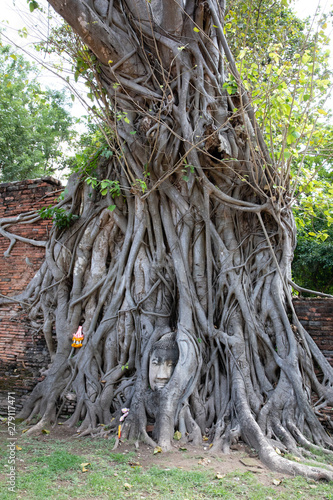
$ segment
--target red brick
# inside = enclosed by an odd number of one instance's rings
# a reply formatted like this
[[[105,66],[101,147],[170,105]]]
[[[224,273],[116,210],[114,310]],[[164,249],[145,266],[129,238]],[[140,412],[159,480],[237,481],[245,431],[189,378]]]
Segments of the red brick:
[[[18,305],[0,305],[0,379],[11,385],[17,394],[17,402],[19,408],[21,397],[32,389],[40,378],[38,370],[49,363],[49,356],[42,353],[47,352],[43,335],[33,335],[27,326]],[[3,218],[16,216],[22,213],[33,210],[37,211],[41,208],[55,203],[62,189],[61,184],[52,178],[45,180],[31,180],[0,184],[0,217]],[[15,295],[25,288],[39,268],[44,258],[44,249],[20,242],[16,243],[9,257],[5,258],[4,253],[9,245],[9,241],[0,235],[0,292],[4,295]],[[11,231],[25,237],[37,240],[47,240],[52,225],[50,221],[43,220],[31,225],[16,225]],[[4,376],[5,372],[13,374],[14,367],[20,376],[19,378]],[[27,265],[26,256],[32,261],[32,266]],[[37,355],[41,363],[36,362]],[[24,370],[22,362],[28,368]]]

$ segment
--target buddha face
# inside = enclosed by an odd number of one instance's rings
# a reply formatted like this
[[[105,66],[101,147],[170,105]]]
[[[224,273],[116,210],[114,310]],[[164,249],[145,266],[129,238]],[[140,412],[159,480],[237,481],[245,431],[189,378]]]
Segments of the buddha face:
[[[174,339],[174,334],[172,337],[168,334],[163,336],[161,340],[156,343],[150,356],[149,369],[149,384],[153,391],[163,389],[170,379],[178,360],[178,347]]]

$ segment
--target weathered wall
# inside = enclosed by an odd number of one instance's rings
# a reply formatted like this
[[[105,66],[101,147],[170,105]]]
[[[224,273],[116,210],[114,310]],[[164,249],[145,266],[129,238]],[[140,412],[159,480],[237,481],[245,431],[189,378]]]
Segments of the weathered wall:
[[[23,313],[18,304],[13,303],[0,306],[0,411],[7,407],[7,390],[16,392],[16,402],[19,409],[21,397],[31,390],[41,377],[40,368],[49,364],[49,357],[41,330],[41,325],[36,324],[32,326],[27,324]],[[63,189],[61,183],[53,178],[48,177],[42,179],[22,181],[0,184],[0,218],[4,219],[28,212],[38,210],[43,207],[54,203]],[[0,295],[11,296],[15,295],[23,290],[38,270],[43,260],[45,252],[44,247],[37,247],[21,242],[16,243],[8,257],[4,256],[9,244],[8,239],[0,235]],[[52,225],[51,221],[43,220],[33,224],[25,224],[15,225],[14,233],[35,240],[47,240]]]
[[[295,309],[299,319],[333,367],[333,299],[319,298],[308,298],[306,299],[295,299],[294,302]]]
[[[294,302],[295,309],[298,317],[305,328],[312,337],[318,346],[333,367],[333,299],[321,298],[307,298],[305,299],[295,299]],[[333,419],[333,407],[327,407],[320,410],[318,417],[325,424],[328,418]],[[331,432],[331,427],[328,427],[328,431]]]
[[[21,181],[0,184],[0,219],[18,216],[19,214],[38,210],[43,207],[54,203],[63,189],[60,182],[50,177],[42,179]],[[0,293],[6,295],[12,295],[24,289],[39,268],[41,262],[44,257],[44,248],[32,246],[21,242],[17,242],[8,257],[4,257],[4,253],[7,249],[9,244],[9,240],[0,234]],[[37,240],[47,240],[49,231],[52,225],[50,221],[44,220],[34,224],[21,224],[15,226],[15,233],[21,236]]]

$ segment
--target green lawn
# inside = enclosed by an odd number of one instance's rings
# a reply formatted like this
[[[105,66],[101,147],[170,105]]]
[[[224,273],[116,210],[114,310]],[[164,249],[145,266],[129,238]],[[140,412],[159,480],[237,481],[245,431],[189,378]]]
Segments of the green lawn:
[[[123,499],[172,499],[177,500],[216,499],[221,498],[233,500],[246,499],[261,500],[278,499],[322,499],[333,500],[333,483],[315,483],[302,478],[283,478],[280,484],[273,484],[275,474],[265,470],[260,474],[249,471],[236,470],[223,475],[223,457],[219,461],[220,480],[212,468],[199,467],[197,457],[190,456],[190,450],[181,456],[184,465],[192,463],[191,470],[173,466],[173,456],[180,456],[181,452],[176,450],[176,455],[170,455],[170,465],[167,456],[153,456],[153,450],[147,450],[143,458],[142,449],[136,450],[134,446],[126,445],[116,452],[112,451],[113,440],[82,438],[55,439],[50,435],[37,437],[20,437],[17,442],[20,449],[16,449],[16,493],[8,492],[8,456],[6,434],[1,433],[1,471],[0,496],[1,500],[9,500],[19,498],[26,500],[41,499]]]

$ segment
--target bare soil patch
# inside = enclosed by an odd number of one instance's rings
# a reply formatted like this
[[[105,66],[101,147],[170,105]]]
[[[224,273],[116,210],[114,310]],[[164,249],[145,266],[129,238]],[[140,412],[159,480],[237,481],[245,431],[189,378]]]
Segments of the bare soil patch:
[[[259,482],[264,485],[272,485],[273,478],[279,481],[288,476],[274,472],[263,465],[255,451],[250,449],[247,445],[240,443],[231,447],[230,454],[216,453],[211,453],[209,447],[208,443],[204,441],[201,447],[196,447],[189,444],[184,445],[174,440],[174,449],[171,451],[155,453],[152,447],[140,443],[138,448],[132,443],[126,441],[120,443],[113,453],[123,455],[131,454],[128,464],[133,467],[140,466],[147,469],[153,466],[157,466],[164,469],[178,468],[187,471],[204,469],[208,471],[212,471],[217,475],[222,476],[231,472],[239,471],[240,474],[248,471],[256,474]],[[89,443],[94,442],[100,438],[80,437],[75,430],[69,428],[65,425],[58,425],[47,435],[43,434],[36,436],[35,440],[46,443],[55,440],[65,440],[68,445],[68,452],[75,454],[81,454],[89,448]]]

